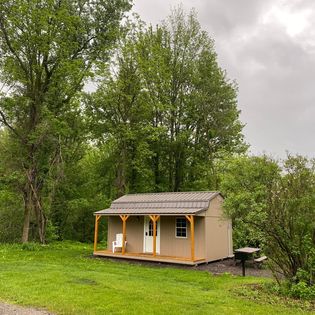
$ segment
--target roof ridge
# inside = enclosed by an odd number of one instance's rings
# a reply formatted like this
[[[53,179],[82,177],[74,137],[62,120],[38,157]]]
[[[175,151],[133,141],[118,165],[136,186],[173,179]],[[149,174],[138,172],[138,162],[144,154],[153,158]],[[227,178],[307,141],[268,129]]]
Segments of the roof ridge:
[[[120,197],[126,196],[139,195],[158,194],[179,194],[196,193],[220,193],[220,191],[183,191],[179,192],[152,192],[140,193],[136,193],[126,194]]]
[[[195,200],[171,200],[163,201],[163,202],[167,203],[171,203],[186,202],[184,203],[191,202],[208,202],[208,199],[197,199],[199,200],[193,199]],[[161,203],[161,201],[116,201],[119,199],[117,199],[112,202],[113,203]]]

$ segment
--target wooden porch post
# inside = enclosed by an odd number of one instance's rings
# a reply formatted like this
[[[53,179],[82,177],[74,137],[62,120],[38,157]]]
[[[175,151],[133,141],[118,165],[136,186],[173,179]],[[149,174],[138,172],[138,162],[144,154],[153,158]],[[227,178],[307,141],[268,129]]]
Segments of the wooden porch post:
[[[94,239],[94,252],[96,252],[97,248],[98,235],[98,231],[99,221],[101,217],[100,215],[96,215],[95,218],[95,224]]]
[[[160,216],[158,215],[150,215],[150,218],[153,222],[153,255],[155,258],[156,254],[156,229],[157,227],[156,222],[159,220]]]
[[[192,215],[187,215],[186,217],[187,219],[190,223],[191,239],[191,260],[194,261],[195,259],[195,246],[194,235],[195,237],[194,232],[194,216]]]
[[[122,219],[123,227],[123,233],[122,248],[122,253],[123,255],[125,254],[125,250],[126,234],[126,222],[129,217],[129,215],[120,215],[121,221]]]

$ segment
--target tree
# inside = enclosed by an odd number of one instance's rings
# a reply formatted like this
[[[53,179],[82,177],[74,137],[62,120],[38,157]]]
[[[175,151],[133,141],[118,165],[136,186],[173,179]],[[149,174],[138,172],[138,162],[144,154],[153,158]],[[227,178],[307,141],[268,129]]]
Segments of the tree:
[[[0,0],[0,81],[4,83],[3,93],[0,100],[0,123],[10,131],[11,138],[19,149],[15,151],[16,170],[24,180],[20,191],[23,196],[25,206],[22,242],[28,241],[31,215],[35,215],[40,242],[45,242],[45,232],[47,221],[46,213],[49,207],[46,203],[45,190],[49,189],[49,182],[58,180],[59,176],[58,171],[63,160],[63,151],[78,131],[72,129],[72,119],[80,116],[80,107],[75,97],[82,88],[85,79],[91,76],[95,67],[100,60],[106,60],[109,51],[118,36],[120,22],[124,11],[130,8],[129,0],[100,1],[92,1],[84,0],[80,1],[34,0]]]
[[[243,152],[246,147],[243,142],[236,97],[236,85],[228,80],[225,73],[218,65],[212,41],[206,32],[202,31],[194,10],[186,15],[181,8],[177,8],[163,24],[155,28],[138,23],[122,42],[112,60],[116,65],[111,72],[111,79],[103,81],[97,92],[91,95],[86,103],[89,115],[94,121],[94,134],[104,143],[110,143],[117,160],[116,169],[116,182],[120,194],[130,191],[175,191],[197,189],[209,189],[209,172],[215,159],[228,152]],[[201,183],[199,179],[205,176],[208,180]]]
[[[280,175],[280,169],[276,161],[266,156],[256,157],[257,156],[250,157],[242,154],[242,156],[232,157],[220,162],[217,166],[219,174],[220,182],[219,186],[221,191],[225,197],[224,207],[233,220],[233,234],[234,246],[237,248],[248,246],[265,248],[266,243],[266,234],[257,229],[256,224],[263,224],[266,220],[265,209],[267,200],[275,181]],[[249,224],[253,221],[255,224]]]
[[[104,163],[106,151],[104,152],[96,148],[88,146],[78,154],[83,154],[83,156],[79,161],[75,160],[71,163],[66,163],[64,170],[64,178],[56,189],[55,196],[51,206],[52,212],[50,216],[53,226],[54,236],[59,240],[68,239],[77,240],[83,242],[89,242],[93,241],[94,233],[94,219],[93,212],[98,209],[102,209],[109,207],[111,199],[110,193],[111,187],[107,183],[108,181],[103,171],[104,167],[109,167]],[[107,228],[106,220],[101,220],[100,239],[106,234]]]
[[[149,129],[148,123],[150,116],[149,108],[144,99],[139,69],[137,61],[137,52],[134,43],[137,32],[136,25],[132,23],[127,25],[129,31],[127,35],[121,39],[114,58],[110,62],[110,66],[112,70],[110,77],[105,74],[105,78],[100,83],[97,92],[91,95],[86,95],[85,102],[90,124],[93,130],[92,137],[98,138],[98,143],[103,149],[111,153],[115,177],[113,183],[116,190],[113,197],[123,195],[126,191],[135,192],[139,189],[146,190],[144,186],[149,186],[144,183],[150,179],[145,175],[147,167],[146,159],[149,154],[147,142]]]
[[[159,138],[163,141],[154,144],[153,148],[155,168],[158,182],[160,174],[166,172],[168,176],[167,190],[174,191],[193,189],[199,184],[200,177],[208,177],[207,171],[212,168],[213,161],[224,152],[244,151],[245,147],[242,141],[242,125],[238,119],[239,114],[236,97],[236,85],[227,78],[226,74],[218,65],[213,41],[201,28],[194,9],[187,15],[180,6],[174,10],[161,26],[157,26],[155,30],[150,26],[147,31],[140,35],[139,46],[140,65],[148,100],[154,109],[152,119],[153,126],[160,126],[164,128],[164,134]]]
[[[261,245],[272,261],[272,266],[275,271],[281,274],[291,282],[304,282],[309,285],[314,284],[315,244],[315,167],[314,161],[300,156],[288,156],[288,158],[280,164],[266,157],[248,157],[236,159],[228,165],[221,184],[222,190],[226,197],[225,207],[228,214],[232,216],[236,224],[235,229],[243,229],[241,234],[238,230],[236,237],[242,236],[250,230],[247,241],[260,241],[252,245]],[[242,239],[237,242],[245,241]]]

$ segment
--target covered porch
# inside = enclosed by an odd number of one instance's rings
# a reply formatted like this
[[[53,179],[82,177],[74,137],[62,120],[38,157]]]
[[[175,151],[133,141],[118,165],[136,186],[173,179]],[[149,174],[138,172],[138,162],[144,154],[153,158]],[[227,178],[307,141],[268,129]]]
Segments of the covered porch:
[[[98,250],[93,254],[96,256],[100,256],[112,258],[136,260],[155,262],[170,263],[174,264],[191,265],[191,266],[203,263],[207,262],[206,261],[205,259],[200,259],[196,258],[193,262],[190,258],[181,257],[169,256],[160,255],[158,254],[155,256],[151,255],[153,254],[145,253],[132,253],[126,252],[125,252],[124,256],[121,252],[117,252],[113,253],[109,250]]]
[[[198,213],[182,213],[186,211],[175,213],[165,213],[165,208],[163,213],[156,214],[157,210],[145,214],[143,208],[141,213],[123,213],[119,214],[116,212],[128,212],[122,210],[114,211],[117,213],[95,213],[94,256],[96,256],[147,261],[192,265],[200,264],[207,261],[200,250],[196,249],[196,222],[198,231],[203,228],[203,217],[198,215]],[[99,248],[98,239],[99,222],[103,216],[107,216],[109,221],[108,236],[108,248]],[[111,244],[113,237],[118,232],[122,233],[123,238],[121,250],[113,252]],[[180,218],[181,222],[187,222],[186,231],[183,237],[176,237],[176,233],[175,218]],[[201,233],[197,231],[197,242]]]

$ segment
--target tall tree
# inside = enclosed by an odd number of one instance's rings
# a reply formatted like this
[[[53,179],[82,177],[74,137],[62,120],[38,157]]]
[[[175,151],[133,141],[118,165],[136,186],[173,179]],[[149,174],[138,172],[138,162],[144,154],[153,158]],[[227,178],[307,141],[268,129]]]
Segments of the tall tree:
[[[194,10],[187,14],[179,7],[160,25],[147,27],[140,23],[140,27],[132,29],[132,35],[128,34],[126,39],[121,45],[112,60],[118,60],[110,81],[103,81],[101,87],[91,98],[89,103],[94,117],[98,114],[98,131],[105,142],[110,140],[116,143],[117,162],[124,160],[123,164],[117,164],[117,180],[125,187],[120,191],[134,190],[177,191],[191,189],[209,189],[209,181],[200,182],[200,178],[211,178],[209,174],[215,159],[226,153],[245,151],[245,147],[241,133],[242,125],[239,120],[239,112],[237,108],[237,90],[235,84],[228,79],[225,73],[218,65],[213,43],[206,32],[202,31]],[[139,182],[135,175],[139,173],[139,168],[145,174],[150,174],[145,185],[137,185]],[[123,127],[117,120],[117,112],[123,122]],[[129,134],[121,135],[128,125]],[[142,151],[142,160],[137,153]],[[138,167],[140,162],[142,167]]]
[[[138,63],[138,54],[136,44],[140,24],[128,23],[126,27],[128,31],[125,37],[121,38],[115,54],[110,63],[110,77],[105,71],[105,78],[102,79],[98,88],[97,92],[86,96],[85,102],[90,124],[93,131],[92,138],[98,139],[98,143],[103,150],[112,153],[106,157],[112,160],[112,168],[115,174],[112,185],[116,188],[112,197],[123,195],[127,191],[133,192],[151,190],[148,161],[151,152],[148,147],[148,137],[150,137],[152,131],[148,123],[151,116],[151,110],[144,98],[143,88],[140,71]]]
[[[240,151],[244,149],[241,135],[242,126],[238,118],[239,112],[237,108],[236,87],[226,76],[225,72],[218,66],[217,59],[212,39],[201,28],[194,10],[187,15],[180,6],[173,11],[163,24],[155,29],[149,28],[140,39],[140,56],[144,56],[140,61],[149,99],[154,107],[158,107],[155,113],[154,121],[165,127],[167,136],[166,150],[168,171],[168,190],[175,191],[194,188],[201,177],[205,177],[205,170],[211,168],[213,162],[221,151],[230,152]]]
[[[47,181],[57,179],[56,172],[63,159],[63,149],[77,131],[72,130],[72,119],[79,115],[78,103],[73,100],[82,87],[85,79],[92,75],[94,67],[101,60],[106,60],[109,50],[117,38],[120,22],[124,11],[130,8],[129,0],[97,1],[82,0],[78,1],[66,0],[0,0],[0,81],[5,83],[0,101],[0,123],[10,131],[12,139],[18,146],[15,157],[19,171],[24,180],[21,190],[25,203],[22,242],[28,241],[31,215],[35,215],[40,242],[45,242],[45,231],[47,222],[44,197]]]

